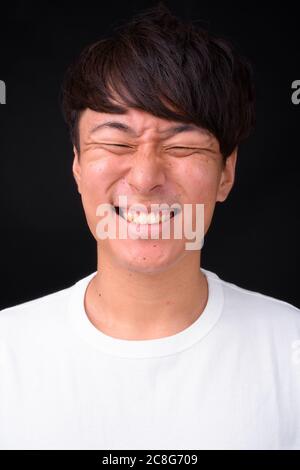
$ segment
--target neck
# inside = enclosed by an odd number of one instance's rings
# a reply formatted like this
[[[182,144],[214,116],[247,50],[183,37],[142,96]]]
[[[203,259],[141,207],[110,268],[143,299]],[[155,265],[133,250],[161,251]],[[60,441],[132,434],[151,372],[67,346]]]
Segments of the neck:
[[[85,299],[85,308],[90,321],[100,330],[107,335],[123,339],[153,339],[173,335],[187,328],[200,316],[206,305],[208,297],[208,288],[206,278],[200,269],[200,251],[183,257],[175,264],[166,270],[154,273],[142,273],[114,264],[110,258],[106,258],[104,253],[98,254],[98,261],[97,272],[87,288]]]

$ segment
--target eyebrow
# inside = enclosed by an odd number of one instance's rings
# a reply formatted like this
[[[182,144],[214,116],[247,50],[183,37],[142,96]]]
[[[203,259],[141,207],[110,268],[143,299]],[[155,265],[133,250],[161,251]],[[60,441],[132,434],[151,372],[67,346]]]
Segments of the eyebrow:
[[[92,128],[89,134],[90,135],[94,134],[97,131],[102,128],[111,128],[119,130],[135,137],[137,137],[137,133],[131,127],[124,123],[116,121],[109,121],[99,124]],[[181,125],[176,125],[167,129],[161,133],[167,136],[177,134],[182,132],[191,131],[203,131],[205,130],[192,124],[179,124]]]

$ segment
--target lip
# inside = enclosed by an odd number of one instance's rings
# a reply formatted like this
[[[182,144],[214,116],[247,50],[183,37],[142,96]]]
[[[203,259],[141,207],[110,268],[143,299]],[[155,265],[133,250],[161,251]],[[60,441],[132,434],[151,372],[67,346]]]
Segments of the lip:
[[[178,203],[156,202],[150,202],[150,203],[126,201],[127,205],[123,206],[119,204],[120,200],[117,203],[117,199],[116,202],[112,202],[113,207],[120,207],[126,210],[128,210],[131,208],[136,208],[136,210],[143,212],[145,212],[145,208],[146,209],[148,213],[153,211],[153,213],[158,212],[158,208],[162,207],[166,207],[166,209],[159,209],[162,210],[169,210],[167,209],[173,205],[171,204],[177,204],[178,206]]]

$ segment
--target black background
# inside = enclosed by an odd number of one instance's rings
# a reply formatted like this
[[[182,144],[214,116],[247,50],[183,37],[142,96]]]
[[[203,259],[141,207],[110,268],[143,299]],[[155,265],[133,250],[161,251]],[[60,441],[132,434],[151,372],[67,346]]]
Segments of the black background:
[[[112,26],[147,7],[153,6],[156,2],[82,2],[78,4],[55,1],[37,3],[16,1],[5,7],[1,4],[0,57],[0,79],[6,82],[7,103],[0,106],[1,269],[2,273],[0,308],[17,304],[64,288],[96,269],[96,244],[88,228],[72,174],[72,148],[59,106],[59,90],[66,67],[78,54],[84,46],[99,39],[109,32]],[[251,137],[239,147],[235,186],[226,202],[218,204],[202,252],[202,266],[217,273],[222,278],[246,288],[270,295],[300,306],[298,266],[299,166],[299,131],[300,105],[293,105],[291,83],[300,78],[299,48],[300,40],[300,21],[294,6],[286,2],[277,7],[274,3],[195,1],[186,0],[181,2],[165,2],[172,12],[186,19],[197,20],[213,32],[229,38],[254,64],[257,93],[257,126]]]

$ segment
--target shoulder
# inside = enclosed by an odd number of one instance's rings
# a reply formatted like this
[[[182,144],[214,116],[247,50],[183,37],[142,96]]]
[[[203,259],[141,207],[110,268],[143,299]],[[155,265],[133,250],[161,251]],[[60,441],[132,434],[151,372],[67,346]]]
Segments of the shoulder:
[[[58,321],[62,318],[70,291],[72,287],[71,286],[35,299],[18,304],[14,306],[5,308],[0,311],[0,336],[5,338],[14,337],[25,337],[40,329],[45,331],[53,324],[53,320]]]
[[[210,277],[211,282],[217,283],[222,286],[222,290],[224,299],[224,314],[227,320],[231,320],[237,324],[240,322],[247,326],[251,326],[256,328],[266,326],[270,329],[275,328],[280,332],[280,329],[289,330],[293,333],[296,331],[300,334],[300,309],[284,300],[252,290],[240,286],[234,283],[226,281],[210,271],[206,271]]]

